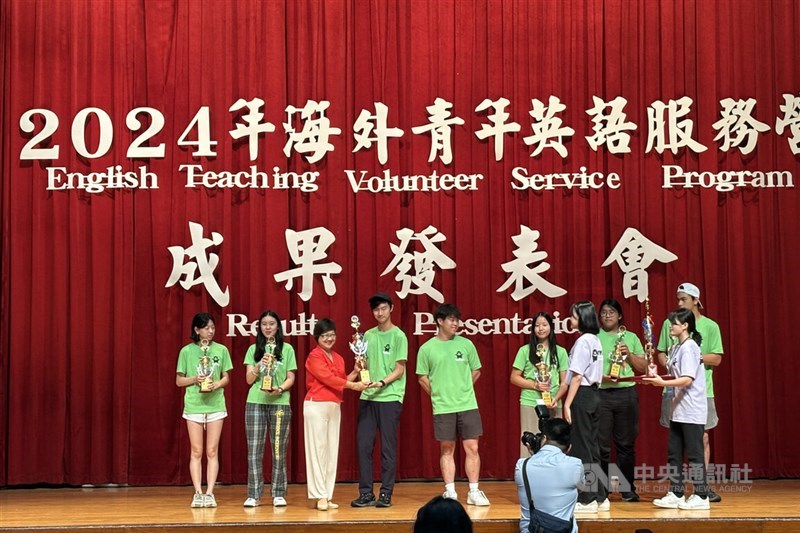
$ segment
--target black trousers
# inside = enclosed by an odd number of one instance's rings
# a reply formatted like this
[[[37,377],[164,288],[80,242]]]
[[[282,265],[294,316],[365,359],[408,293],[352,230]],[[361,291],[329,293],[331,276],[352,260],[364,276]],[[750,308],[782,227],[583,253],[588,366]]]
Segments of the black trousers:
[[[707,497],[708,492],[703,442],[704,424],[693,424],[670,421],[668,447],[668,460],[671,472],[669,476],[671,486],[670,490],[678,497],[684,496],[683,456],[685,451],[688,464],[689,477],[694,485],[694,493],[703,498]]]
[[[594,501],[601,503],[607,498],[607,489],[604,483],[596,475],[602,469],[599,446],[599,437],[600,395],[596,385],[594,386],[580,386],[571,406],[572,430],[571,434],[572,444],[570,455],[580,459],[584,464],[586,488],[578,494],[578,503],[588,504]]]
[[[635,441],[639,432],[639,399],[635,386],[634,387],[616,388],[600,389],[599,447],[603,471],[608,475],[611,452],[612,438],[616,451],[616,463],[621,473],[630,485],[630,492],[635,492],[634,478],[635,458]]]
[[[359,493],[373,493],[373,451],[377,432],[380,431],[381,451],[381,493],[392,494],[396,478],[398,441],[397,436],[402,406],[402,402],[381,402],[361,400],[359,410],[357,433],[357,443],[360,474]]]

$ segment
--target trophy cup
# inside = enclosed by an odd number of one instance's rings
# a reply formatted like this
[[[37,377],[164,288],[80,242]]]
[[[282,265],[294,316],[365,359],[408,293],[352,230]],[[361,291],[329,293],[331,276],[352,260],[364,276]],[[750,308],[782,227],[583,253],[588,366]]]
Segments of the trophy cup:
[[[209,342],[206,338],[200,341],[202,354],[197,367],[197,373],[201,380],[199,384],[200,386],[200,392],[207,393],[212,391],[213,377],[213,372],[214,368],[208,355],[209,347]]]
[[[547,391],[541,391],[542,400],[548,405],[552,402],[552,398],[550,390],[550,366],[546,359],[546,350],[543,344],[537,344],[536,353],[539,361],[536,365],[536,382],[543,384],[547,384]]]
[[[260,390],[267,392],[273,390],[273,379],[275,368],[275,359],[274,352],[276,344],[274,335],[267,338],[265,356],[266,361],[261,362],[259,365],[259,370],[262,375],[262,380]]]
[[[623,326],[620,326],[618,332],[613,351],[610,355],[612,363],[610,373],[611,378],[619,378],[622,365],[625,359],[625,355],[621,353],[621,347],[623,343],[623,339],[627,329]]]
[[[654,323],[650,313],[649,298],[646,298],[645,303],[646,315],[642,322],[644,337],[646,342],[644,347],[646,356],[648,361],[647,373],[647,377],[658,377],[658,369],[653,357],[654,351],[653,338],[653,327]]]
[[[358,331],[360,326],[360,322],[358,316],[354,315],[351,318],[351,326],[356,330],[352,337],[352,340],[349,344],[350,348],[354,354],[356,364],[360,369],[360,380],[364,383],[371,383],[369,372],[367,365],[366,355],[368,343],[364,338],[364,335]]]

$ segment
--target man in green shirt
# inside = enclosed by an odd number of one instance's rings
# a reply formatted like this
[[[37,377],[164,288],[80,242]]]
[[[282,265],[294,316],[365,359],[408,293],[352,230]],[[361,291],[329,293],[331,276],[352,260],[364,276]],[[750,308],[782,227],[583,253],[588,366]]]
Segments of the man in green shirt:
[[[368,300],[377,326],[364,333],[364,339],[367,343],[366,361],[371,384],[361,393],[357,433],[358,456],[360,472],[359,497],[351,502],[352,507],[390,507],[396,477],[397,449],[397,435],[406,382],[405,372],[408,348],[406,335],[390,320],[394,302],[388,294],[379,291]],[[377,430],[381,435],[381,486],[377,503],[373,491],[373,451]]]
[[[708,414],[703,437],[705,462],[708,471],[711,453],[710,448],[708,431],[718,425],[718,418],[714,400],[713,379],[713,367],[719,366],[722,360],[723,348],[720,330],[718,324],[701,313],[700,290],[696,285],[687,282],[680,285],[677,290],[677,298],[679,308],[691,310],[695,317],[697,330],[702,338],[700,346],[701,352],[701,359],[705,367],[706,389],[708,408]],[[664,321],[657,346],[659,363],[666,367],[667,353],[672,343],[669,333],[669,321]],[[663,394],[660,424],[668,428],[671,415],[671,405],[674,392],[667,386]],[[722,498],[709,487],[708,494],[709,502],[720,502]]]
[[[453,304],[444,304],[439,306],[434,315],[437,323],[437,335],[422,345],[419,350],[416,371],[420,385],[431,397],[433,412],[435,437],[440,443],[440,464],[445,485],[444,498],[457,499],[455,488],[455,467],[454,456],[456,440],[460,434],[465,454],[465,468],[469,482],[467,503],[471,505],[487,506],[491,503],[479,488],[480,460],[478,449],[479,438],[482,434],[482,425],[473,383],[480,377],[481,363],[474,345],[471,341],[457,334],[460,323],[461,313]]]

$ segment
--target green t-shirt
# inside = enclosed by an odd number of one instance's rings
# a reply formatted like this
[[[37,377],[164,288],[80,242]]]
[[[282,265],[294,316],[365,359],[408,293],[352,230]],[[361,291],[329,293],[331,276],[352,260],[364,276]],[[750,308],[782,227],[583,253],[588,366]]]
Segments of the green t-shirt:
[[[597,335],[601,343],[603,354],[603,376],[609,376],[612,364],[612,357],[617,342],[618,334],[614,333],[609,333],[601,329]],[[644,356],[644,349],[639,337],[630,331],[626,331],[623,336],[622,340],[627,347],[630,353],[629,357],[640,356]],[[625,382],[601,382],[600,389],[613,388],[625,388],[635,386],[635,382],[631,381]],[[634,371],[629,361],[621,366],[619,377],[630,377],[634,375]]]
[[[364,336],[367,343],[367,366],[370,376],[370,380],[374,382],[380,381],[393,372],[398,361],[407,361],[408,355],[408,344],[406,336],[400,328],[395,326],[383,333],[376,327],[365,332]],[[406,372],[402,376],[384,387],[365,389],[361,394],[360,399],[365,400],[383,402],[403,401],[406,385]]]
[[[452,339],[446,342],[433,337],[419,348],[416,371],[416,375],[426,375],[430,382],[432,407],[434,415],[461,412],[478,408],[472,380],[472,372],[481,368],[481,363],[474,344],[467,338],[457,335]]]
[[[696,328],[702,337],[700,347],[702,355],[709,354],[716,354],[723,355],[723,347],[720,330],[718,324],[709,318],[702,316],[696,323]],[[657,347],[658,351],[667,353],[670,346],[676,342],[676,339],[670,337],[669,333],[670,325],[668,320],[664,320]],[[714,398],[713,383],[713,366],[705,365],[706,387],[706,397]],[[663,394],[667,394],[666,388]]]
[[[569,366],[568,355],[567,351],[561,346],[556,346],[557,365],[551,365],[551,393],[554,398],[560,385],[560,372],[566,372]],[[531,380],[535,380],[536,370],[529,358],[529,345],[525,344],[519,349],[516,355],[512,367],[521,371],[524,378]],[[522,389],[520,395],[520,404],[526,406],[535,407],[541,399],[541,392],[537,390],[527,389]],[[546,356],[549,357],[549,349]],[[559,401],[559,406],[561,405],[561,401]]]
[[[284,343],[282,349],[282,357],[280,361],[275,361],[275,365],[273,376],[273,387],[278,388],[285,380],[289,371],[293,372],[297,370],[296,356],[293,348],[289,343]],[[260,389],[261,385],[261,376],[251,385],[246,402],[256,404],[289,405],[290,401],[290,394],[288,390],[279,395],[272,395]],[[256,345],[252,344],[246,353],[244,360],[244,365],[256,365],[255,356]]]
[[[185,387],[184,402],[184,414],[202,414],[222,412],[226,412],[226,406],[223,388],[219,388],[211,392],[201,393],[199,385],[195,384]],[[198,375],[197,369],[203,352],[197,343],[190,343],[180,350],[176,372],[188,377],[194,377]],[[233,368],[228,350],[225,346],[212,341],[209,347],[208,354],[212,361],[213,375],[214,382],[220,380],[223,372],[229,371]]]

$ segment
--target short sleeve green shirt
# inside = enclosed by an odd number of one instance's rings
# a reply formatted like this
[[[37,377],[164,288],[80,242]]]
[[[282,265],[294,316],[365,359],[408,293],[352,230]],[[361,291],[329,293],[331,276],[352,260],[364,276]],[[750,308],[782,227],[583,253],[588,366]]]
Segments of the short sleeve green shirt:
[[[467,338],[457,335],[452,339],[445,342],[434,337],[421,346],[418,353],[416,375],[426,375],[430,381],[433,415],[461,412],[478,408],[477,402],[472,379],[472,372],[481,368],[480,360],[474,344]]]
[[[551,395],[555,395],[560,385],[560,372],[566,372],[569,364],[567,351],[562,346],[556,346],[557,365],[551,365]],[[536,370],[529,357],[529,345],[527,344],[519,348],[512,366],[516,369],[521,371],[524,378],[532,380],[535,379]],[[536,390],[528,389],[522,389],[520,396],[520,404],[526,406],[535,407],[541,399],[541,392]],[[559,401],[559,406],[561,405],[561,401]]]
[[[395,368],[398,361],[408,361],[408,344],[406,336],[400,328],[395,326],[383,333],[376,327],[369,330],[363,335],[367,344],[367,367],[369,371],[371,381],[376,382],[386,378]],[[365,400],[383,402],[403,401],[406,385],[406,372],[402,376],[383,387],[365,389],[361,394],[360,399]]]
[[[610,375],[612,363],[612,355],[615,351],[618,335],[617,333],[609,333],[601,329],[597,335],[600,341],[603,351],[603,375],[606,376]],[[629,357],[644,355],[644,349],[639,337],[630,331],[627,331],[623,334],[622,341],[627,347],[631,355]],[[631,381],[625,382],[601,382],[600,389],[617,388],[625,388],[635,386],[635,382]],[[633,369],[629,362],[621,366],[619,377],[630,377],[634,375]]]
[[[201,393],[199,385],[193,384],[185,387],[184,400],[184,414],[204,414],[222,412],[226,412],[226,406],[223,388],[219,388],[211,392]],[[176,372],[188,377],[196,377],[198,373],[198,368],[202,355],[202,351],[199,345],[195,343],[189,343],[180,350]],[[212,341],[209,347],[209,354],[212,364],[214,381],[221,379],[223,372],[229,371],[233,368],[228,350],[225,346]]]
[[[284,343],[282,347],[282,355],[280,361],[276,360],[273,378],[273,386],[277,387],[286,380],[288,372],[295,372],[297,369],[296,356],[293,348],[289,343]],[[249,390],[246,402],[256,404],[285,405],[289,405],[290,401],[290,391],[285,391],[279,395],[273,395],[261,390],[261,380],[259,377],[252,385]],[[249,347],[244,359],[244,365],[256,365],[255,356],[256,345],[254,344]]]

